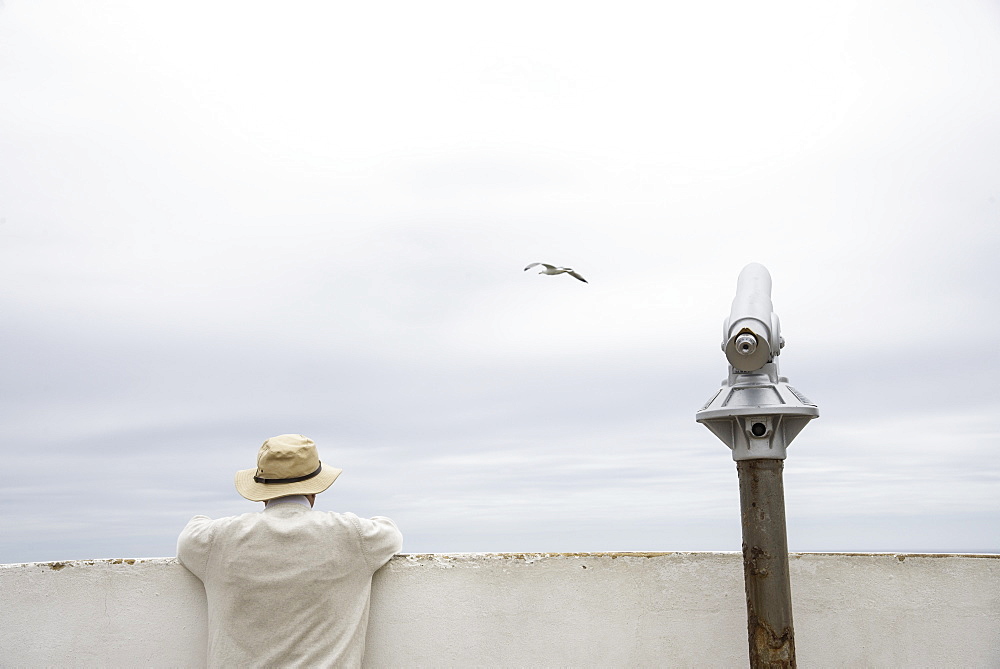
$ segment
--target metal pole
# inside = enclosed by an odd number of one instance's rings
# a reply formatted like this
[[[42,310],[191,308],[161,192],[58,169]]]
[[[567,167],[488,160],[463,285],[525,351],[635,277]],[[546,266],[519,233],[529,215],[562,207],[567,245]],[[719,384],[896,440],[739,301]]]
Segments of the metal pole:
[[[776,667],[796,668],[782,475],[783,461],[776,459],[737,460],[739,480],[743,541],[743,556],[747,610],[750,665],[752,669]]]

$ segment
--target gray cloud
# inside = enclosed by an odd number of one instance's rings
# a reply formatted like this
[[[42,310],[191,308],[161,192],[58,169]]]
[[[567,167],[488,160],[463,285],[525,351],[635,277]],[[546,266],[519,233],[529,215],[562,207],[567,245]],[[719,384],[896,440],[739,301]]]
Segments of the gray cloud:
[[[909,11],[900,17],[882,6],[740,14],[732,25],[696,8],[661,8],[666,22],[574,13],[580,32],[549,30],[560,18],[543,13],[522,27],[516,9],[473,34],[434,12],[387,26],[386,49],[342,66],[366,30],[331,41],[322,26],[344,18],[320,7],[276,13],[196,9],[183,3],[171,10],[69,7],[57,18],[24,5],[5,9],[3,81],[13,103],[1,108],[0,207],[0,383],[5,481],[0,487],[0,562],[172,554],[178,529],[195,512],[217,516],[254,510],[231,489],[233,471],[250,466],[262,439],[283,432],[308,433],[345,473],[318,505],[397,519],[411,551],[538,550],[739,550],[737,471],[725,446],[693,419],[727,371],[718,343],[740,268],[754,260],[770,268],[786,341],[780,368],[822,411],[790,448],[784,472],[792,550],[1000,551],[993,385],[998,296],[1000,95],[988,85],[998,56],[984,8]],[[577,267],[590,284],[520,271],[536,260]],[[233,19],[246,27],[219,43],[212,28]],[[651,25],[687,26],[666,42]],[[261,52],[260,34],[289,48]],[[594,53],[592,34],[602,35],[609,49]],[[374,18],[358,8],[354,26]]]

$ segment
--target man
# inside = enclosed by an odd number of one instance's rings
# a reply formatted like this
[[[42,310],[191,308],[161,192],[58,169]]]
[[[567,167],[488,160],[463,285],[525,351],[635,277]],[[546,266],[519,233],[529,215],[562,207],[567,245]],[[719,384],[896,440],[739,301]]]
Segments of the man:
[[[213,520],[205,516],[195,516],[179,535],[177,551],[178,560],[204,583],[208,604],[208,666],[306,666],[311,667],[360,666],[364,652],[372,575],[401,549],[402,537],[392,520],[382,517],[363,519],[349,513],[313,511],[315,495],[327,489],[343,471],[320,463],[315,443],[304,436],[287,434],[267,439],[259,449],[256,468],[236,472],[236,490],[250,501],[265,501],[264,511]]]

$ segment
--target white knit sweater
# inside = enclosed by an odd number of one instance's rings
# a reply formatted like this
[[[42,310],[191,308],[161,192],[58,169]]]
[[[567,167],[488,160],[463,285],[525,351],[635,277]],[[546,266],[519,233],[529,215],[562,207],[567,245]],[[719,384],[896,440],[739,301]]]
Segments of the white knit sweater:
[[[372,574],[400,550],[403,538],[393,522],[385,517],[362,519],[353,514],[317,511],[297,504],[287,503],[268,506],[264,511],[217,519],[195,515],[178,538],[177,559],[204,583],[208,604],[208,665],[212,667],[359,667],[363,658]]]

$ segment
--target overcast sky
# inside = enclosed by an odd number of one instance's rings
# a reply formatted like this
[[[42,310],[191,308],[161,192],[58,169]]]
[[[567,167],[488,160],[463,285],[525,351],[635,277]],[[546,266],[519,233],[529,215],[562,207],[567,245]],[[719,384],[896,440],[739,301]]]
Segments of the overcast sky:
[[[1000,7],[994,2],[616,3],[78,2],[5,0],[0,15],[0,562],[174,555],[177,534],[194,513],[221,516],[257,510],[232,487],[235,470],[253,467],[262,440],[281,433],[303,433],[318,442],[322,460],[345,471],[316,507],[394,518],[405,535],[404,552],[741,550],[738,479],[728,448],[693,418],[728,371],[719,345],[740,270],[751,261],[767,266],[785,341],[779,370],[821,410],[790,447],[784,470],[789,548],[794,551],[1000,552],[1000,353]],[[590,283],[521,271],[536,260],[576,268]]]

